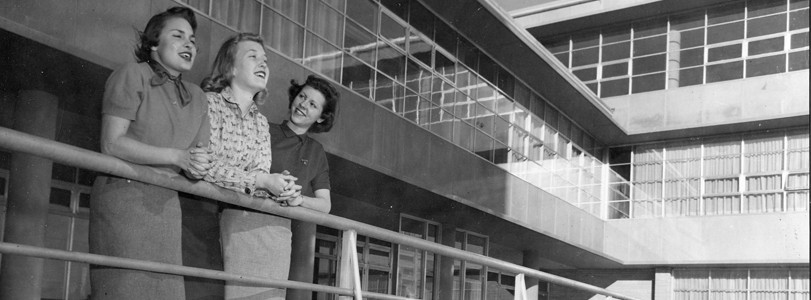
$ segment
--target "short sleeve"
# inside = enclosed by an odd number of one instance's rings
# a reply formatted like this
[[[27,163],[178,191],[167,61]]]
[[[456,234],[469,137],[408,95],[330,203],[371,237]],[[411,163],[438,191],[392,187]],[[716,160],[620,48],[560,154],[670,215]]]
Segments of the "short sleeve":
[[[145,95],[145,85],[146,81],[142,66],[135,63],[130,63],[113,72],[106,82],[103,99],[102,113],[119,117],[130,120],[134,120]]]
[[[323,147],[318,147],[319,150],[317,154],[318,158],[318,162],[316,173],[311,182],[312,190],[314,191],[322,189],[330,190],[329,168],[327,159]]]

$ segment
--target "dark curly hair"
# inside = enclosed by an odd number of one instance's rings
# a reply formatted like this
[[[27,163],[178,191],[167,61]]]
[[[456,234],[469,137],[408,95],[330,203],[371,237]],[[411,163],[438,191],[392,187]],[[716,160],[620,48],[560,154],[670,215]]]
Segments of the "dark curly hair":
[[[264,48],[265,46],[263,39],[258,35],[253,33],[239,33],[225,41],[220,48],[215,58],[212,68],[211,75],[203,80],[200,87],[206,92],[220,92],[226,87],[230,85],[234,77],[233,70],[236,63],[237,47],[240,42],[245,41],[252,41],[258,43]],[[254,101],[258,104],[262,104],[267,94],[267,90],[265,89],[254,95]]]
[[[134,52],[137,62],[152,62],[151,51],[151,47],[157,46],[159,41],[159,36],[167,21],[172,18],[181,18],[187,21],[195,32],[196,30],[197,24],[195,15],[193,11],[186,7],[177,6],[169,8],[165,11],[151,17],[143,31],[137,31],[139,39]]]
[[[289,103],[288,108],[292,110],[292,105],[297,95],[302,91],[304,87],[308,86],[318,91],[324,96],[325,102],[322,111],[321,118],[325,120],[319,123],[315,123],[309,128],[308,132],[316,133],[327,132],[333,127],[336,117],[338,103],[340,95],[336,89],[326,79],[313,75],[309,75],[304,83],[298,84],[295,80],[291,80],[291,85],[288,90],[289,96]]]

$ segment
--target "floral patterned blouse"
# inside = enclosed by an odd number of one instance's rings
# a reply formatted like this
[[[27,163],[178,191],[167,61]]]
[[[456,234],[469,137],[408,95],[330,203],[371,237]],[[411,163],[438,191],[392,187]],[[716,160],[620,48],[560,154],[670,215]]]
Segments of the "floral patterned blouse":
[[[252,104],[247,114],[243,116],[238,105],[232,98],[231,87],[226,87],[219,93],[210,92],[206,93],[208,101],[208,111],[211,128],[210,143],[209,148],[214,160],[212,167],[203,179],[222,187],[254,196],[261,197],[269,197],[269,192],[263,189],[256,189],[256,174],[269,172],[272,160],[271,151],[271,140],[268,122],[265,116],[261,114],[256,104]]]

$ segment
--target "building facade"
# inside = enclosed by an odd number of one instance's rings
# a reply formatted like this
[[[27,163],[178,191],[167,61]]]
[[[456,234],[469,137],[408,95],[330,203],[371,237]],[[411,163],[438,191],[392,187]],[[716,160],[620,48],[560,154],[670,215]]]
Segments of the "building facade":
[[[287,83],[316,72],[341,86],[342,102],[334,131],[316,137],[327,149],[333,183],[333,214],[581,281],[643,299],[809,299],[809,186],[808,1],[788,0],[756,1],[591,1],[558,8],[545,4],[547,9],[513,19],[501,6],[520,13],[523,1],[343,0],[272,1],[93,1],[8,1],[0,6],[0,49],[7,72],[0,76],[0,126],[26,129],[26,99],[53,107],[51,139],[98,152],[99,113],[104,81],[113,69],[132,60],[135,32],[152,14],[178,4],[197,11],[200,54],[188,79],[198,83],[205,75],[222,40],[237,32],[257,32],[266,40],[272,71],[268,87],[270,98],[260,109],[273,122],[285,116]],[[428,299],[513,299],[515,274],[367,237],[357,238],[364,290]],[[86,252],[89,191],[95,172],[54,163],[38,172],[48,180],[46,229],[40,238],[44,247]],[[42,263],[41,299],[87,299],[89,295],[88,265],[49,260]],[[220,269],[215,211],[191,208],[185,221],[190,265]],[[340,230],[318,227],[311,262],[312,282],[335,285],[340,251]],[[10,191],[17,154],[0,151],[0,208],[15,202]],[[591,299],[594,295],[540,282],[538,299]],[[190,279],[189,300],[221,295],[221,282]],[[295,299],[333,299],[329,294],[296,294]]]

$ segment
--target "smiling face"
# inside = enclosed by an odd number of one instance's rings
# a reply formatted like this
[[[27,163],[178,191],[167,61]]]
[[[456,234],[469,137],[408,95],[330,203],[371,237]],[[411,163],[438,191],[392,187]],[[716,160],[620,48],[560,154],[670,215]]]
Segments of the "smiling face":
[[[161,64],[171,75],[175,76],[182,72],[191,70],[197,52],[194,33],[190,24],[184,18],[172,18],[167,20],[160,32],[157,46],[152,46],[151,58]]]
[[[235,56],[232,85],[238,85],[250,91],[254,94],[266,88],[268,72],[267,59],[264,49],[261,44],[253,41],[242,41],[237,44],[237,50]]]
[[[309,86],[305,86],[299,93],[294,100],[291,106],[290,117],[290,122],[300,128],[304,129],[304,131],[308,130],[311,126],[317,122],[321,122],[324,120],[321,117],[325,103],[325,99],[323,94],[317,90]]]

